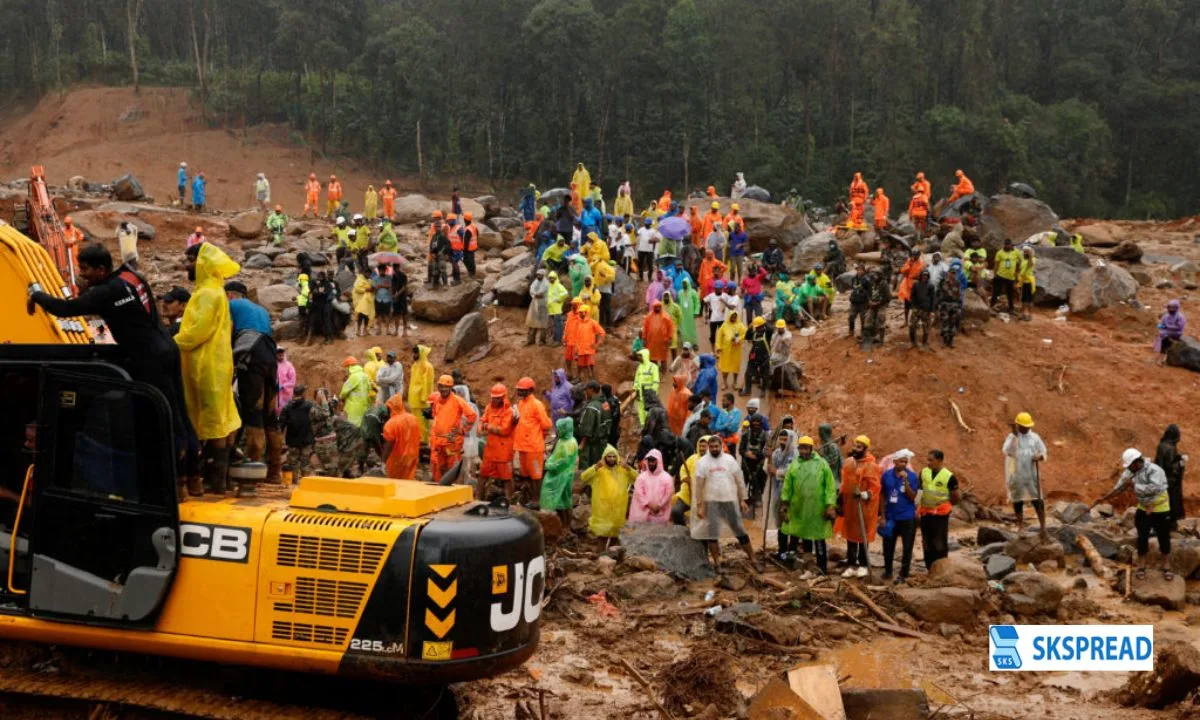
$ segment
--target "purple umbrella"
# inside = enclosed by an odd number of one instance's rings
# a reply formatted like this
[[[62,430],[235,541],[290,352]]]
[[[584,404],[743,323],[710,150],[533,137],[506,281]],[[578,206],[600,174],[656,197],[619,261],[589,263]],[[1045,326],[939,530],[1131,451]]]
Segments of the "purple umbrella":
[[[670,240],[677,241],[690,237],[691,231],[691,225],[689,220],[681,216],[673,216],[659,223],[658,228],[659,233],[665,238]]]

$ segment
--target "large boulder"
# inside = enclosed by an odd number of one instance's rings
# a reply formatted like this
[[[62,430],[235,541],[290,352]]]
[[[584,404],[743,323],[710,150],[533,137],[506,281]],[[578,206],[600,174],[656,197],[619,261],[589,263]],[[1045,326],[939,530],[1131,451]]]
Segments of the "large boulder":
[[[139,240],[153,240],[157,237],[155,228],[147,222],[138,218],[106,211],[92,210],[84,210],[71,213],[74,225],[82,231],[88,240],[98,242],[115,237],[117,229],[122,221],[128,222],[137,230]]]
[[[523,223],[520,219],[501,217],[500,216],[489,218],[486,222],[487,226],[499,233],[502,233],[506,230],[515,230],[523,227]]]
[[[1016,561],[1006,555],[1000,554],[995,554],[988,558],[985,565],[985,572],[989,580],[998,580],[1003,578],[1012,573],[1016,570]]]
[[[245,261],[241,264],[242,270],[260,270],[272,267],[273,263],[273,259],[265,254],[256,254],[247,257]]]
[[[922,621],[932,623],[946,623],[960,625],[969,625],[974,623],[977,609],[981,606],[981,596],[975,591],[964,588],[949,587],[945,588],[903,588],[897,591],[898,598],[907,612]]]
[[[470,312],[459,320],[446,343],[444,351],[444,360],[449,363],[468,355],[473,351],[489,342],[488,323],[483,314],[479,312]]]
[[[972,321],[978,323],[988,322],[991,317],[991,312],[987,302],[975,292],[968,291],[965,295],[963,318],[966,321]]]
[[[298,292],[295,287],[284,284],[274,284],[257,289],[257,302],[270,311],[278,313],[289,307],[293,306]]]
[[[713,569],[703,544],[693,542],[686,527],[653,523],[636,523],[625,525],[620,534],[620,544],[631,554],[651,558],[660,569],[687,580],[703,580],[713,577]]]
[[[1015,559],[1019,565],[1032,564],[1036,565],[1047,560],[1053,560],[1061,567],[1065,567],[1065,558],[1063,546],[1059,542],[1050,539],[1042,540],[1037,533],[1027,533],[1014,538],[1006,543],[1005,554]]]
[[[1085,245],[1091,247],[1107,248],[1118,246],[1122,241],[1124,232],[1121,228],[1109,223],[1095,223],[1075,228],[1075,232],[1083,236]]]
[[[954,587],[980,590],[986,587],[987,577],[981,564],[975,559],[959,554],[955,554],[936,561],[930,569],[927,581],[925,586],[931,588]]]
[[[441,323],[456,322],[465,315],[474,310],[482,289],[478,281],[468,280],[459,285],[433,287],[423,286],[413,297],[411,309],[415,316],[428,321]]]
[[[291,241],[292,245],[296,250],[309,253],[316,253],[320,251],[328,245],[332,244],[329,238],[331,233],[327,227],[323,229],[314,229],[306,231],[300,236],[295,238]]]
[[[483,207],[485,215],[477,217],[477,220],[490,219],[499,215],[502,209],[502,204],[496,196],[492,195],[484,195],[474,199],[474,202]]]
[[[783,249],[789,249],[814,233],[804,216],[792,208],[746,198],[738,201],[740,213],[743,217],[752,252],[760,252],[765,249],[770,239],[775,238]],[[697,207],[698,213],[702,216],[708,212],[713,200],[708,198],[688,200],[687,205]],[[724,215],[729,212],[732,201],[727,198],[719,198],[720,212]]]
[[[1082,275],[1091,266],[1087,258],[1070,248],[1035,246],[1037,261],[1035,272],[1037,281],[1034,302],[1040,305],[1060,305],[1068,301],[1071,291],[1079,282]]]
[[[1109,256],[1112,260],[1130,263],[1140,263],[1144,253],[1143,249],[1135,242],[1127,239],[1122,241],[1116,248],[1114,248]]]
[[[520,307],[530,304],[529,289],[531,282],[528,269],[524,268],[519,268],[499,277],[492,289],[496,299],[501,305],[512,307]]]
[[[1171,581],[1167,581],[1158,570],[1147,571],[1145,579],[1133,579],[1131,594],[1134,600],[1147,605],[1154,605],[1170,610],[1182,610],[1186,600],[1186,585],[1183,575],[1176,574]]]
[[[395,223],[400,224],[411,224],[429,221],[433,212],[440,209],[444,212],[449,205],[438,202],[419,194],[414,194],[398,197],[395,204]]]
[[[805,273],[812,269],[815,264],[822,261],[829,250],[829,243],[837,240],[837,236],[831,231],[826,231],[811,236],[801,241],[793,250],[791,261],[788,266],[791,272],[797,274]]]
[[[985,207],[980,217],[981,237],[989,250],[994,251],[1001,248],[1005,239],[1009,238],[1018,243],[1035,234],[1046,231],[1058,223],[1059,219],[1050,207],[1040,200],[1023,198],[1005,194],[992,197]]]
[[[1015,615],[1027,616],[1042,615],[1055,616],[1064,594],[1063,589],[1052,579],[1042,573],[1030,572],[1015,572],[1003,578],[1004,592],[1002,603],[1004,608]]]
[[[506,244],[503,235],[485,224],[475,223],[478,229],[478,242],[480,251],[483,251],[504,248]]]
[[[1087,255],[1076,252],[1073,248],[1065,246],[1033,245],[1033,249],[1039,266],[1046,260],[1051,260],[1066,264],[1082,271],[1092,267]],[[1038,276],[1039,285],[1041,281],[1039,271]]]
[[[1180,341],[1173,343],[1166,355],[1166,364],[1185,368],[1195,372],[1200,372],[1200,341],[1190,336],[1184,336]]]
[[[1138,283],[1125,269],[1110,263],[1094,266],[1083,273],[1076,287],[1072,289],[1069,299],[1071,313],[1087,314],[1102,308],[1137,299]]]
[[[613,323],[619,323],[624,319],[644,311],[644,294],[638,291],[635,280],[621,268],[617,268],[616,276],[613,286],[613,294],[611,302],[611,314]]]
[[[771,195],[769,191],[757,185],[750,185],[744,190],[741,199],[744,200],[748,199],[758,201],[764,203],[771,203]]]
[[[114,197],[118,200],[127,202],[141,200],[146,197],[144,190],[135,176],[128,174],[119,178],[112,183],[113,190],[112,191]]]
[[[240,212],[229,223],[230,231],[233,236],[243,239],[255,239],[263,232],[265,219],[263,212],[257,209]]]

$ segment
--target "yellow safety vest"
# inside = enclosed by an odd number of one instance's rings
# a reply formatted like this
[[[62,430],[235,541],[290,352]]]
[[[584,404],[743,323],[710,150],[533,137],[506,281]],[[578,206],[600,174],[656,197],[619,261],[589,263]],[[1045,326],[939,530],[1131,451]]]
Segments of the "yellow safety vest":
[[[921,473],[921,506],[928,509],[934,509],[950,500],[950,492],[948,486],[949,481],[953,475],[947,468],[943,467],[935,477],[930,467],[925,467]]]

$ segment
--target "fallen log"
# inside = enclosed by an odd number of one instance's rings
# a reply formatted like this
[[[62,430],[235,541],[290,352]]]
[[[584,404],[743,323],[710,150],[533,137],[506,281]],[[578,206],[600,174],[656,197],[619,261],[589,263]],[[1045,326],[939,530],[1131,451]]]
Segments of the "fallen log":
[[[933,638],[926,634],[896,625],[880,622],[876,622],[878,629],[901,636],[922,640],[930,640]]]
[[[643,675],[623,658],[618,658],[619,663],[635,680],[643,689],[647,696],[665,720],[674,720],[674,716],[662,704],[657,698],[651,685]]]
[[[961,411],[959,407],[952,398],[947,398],[958,423],[961,427],[969,433],[973,433],[974,431],[971,427],[966,424],[963,418]]]
[[[898,622],[883,610],[868,596],[852,583],[844,582],[842,584],[852,596],[862,604],[877,618],[891,625],[899,626]]]
[[[1108,580],[1108,570],[1102,558],[1089,538],[1084,533],[1077,533],[1075,539],[1076,543],[1080,548],[1084,555],[1088,565],[1092,568],[1094,573],[1103,580]]]

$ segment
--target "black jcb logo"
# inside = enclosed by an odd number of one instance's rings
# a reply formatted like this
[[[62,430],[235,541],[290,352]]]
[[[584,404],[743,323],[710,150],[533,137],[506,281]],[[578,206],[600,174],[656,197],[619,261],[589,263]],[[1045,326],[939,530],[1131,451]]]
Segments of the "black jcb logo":
[[[249,555],[251,532],[249,528],[190,523],[185,523],[180,525],[181,535],[181,553],[185,556],[232,562],[247,563]]]

